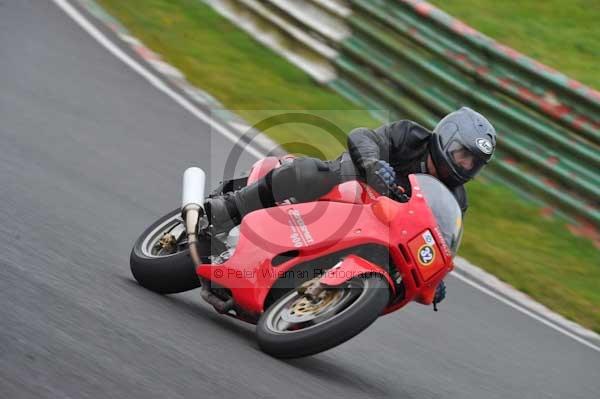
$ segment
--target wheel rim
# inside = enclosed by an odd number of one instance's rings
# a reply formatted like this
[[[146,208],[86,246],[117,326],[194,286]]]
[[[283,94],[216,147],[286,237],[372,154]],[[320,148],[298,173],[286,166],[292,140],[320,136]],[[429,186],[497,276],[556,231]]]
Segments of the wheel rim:
[[[152,258],[160,258],[174,255],[186,248],[187,239],[185,235],[185,229],[183,221],[178,213],[165,220],[153,229],[144,239],[141,245],[140,250],[144,256]]]
[[[348,282],[343,286],[324,290],[325,295],[316,303],[312,303],[307,297],[294,290],[277,301],[273,308],[269,310],[265,322],[266,328],[272,332],[280,334],[293,334],[320,326],[331,321],[347,312],[358,303],[369,288],[369,279],[355,279]],[[319,281],[316,278],[313,282]]]

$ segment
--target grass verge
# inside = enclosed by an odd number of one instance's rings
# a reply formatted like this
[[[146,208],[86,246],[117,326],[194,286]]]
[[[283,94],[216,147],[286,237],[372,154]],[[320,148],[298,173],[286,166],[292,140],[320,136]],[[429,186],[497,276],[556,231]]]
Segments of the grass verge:
[[[226,106],[252,122],[258,121],[272,110],[307,110],[322,115],[345,131],[358,126],[376,127],[377,123],[367,113],[333,92],[314,83],[306,74],[257,42],[198,0],[99,0],[106,10],[121,21],[136,36],[170,63],[182,70],[190,81],[212,94]],[[554,310],[600,333],[600,281],[599,252],[588,240],[572,236],[560,221],[541,218],[539,209],[519,199],[511,191],[501,186],[480,180],[468,184],[471,205],[466,221],[466,230],[460,254]],[[319,129],[305,124],[298,123],[276,127],[265,132],[281,143],[306,142],[324,158],[336,157],[343,148],[338,138],[323,134]]]
[[[597,65],[600,58],[600,23],[600,2],[593,0],[543,0],[429,0],[434,4],[450,14],[460,19],[485,34],[543,63],[579,80],[589,86],[600,89],[600,76]]]

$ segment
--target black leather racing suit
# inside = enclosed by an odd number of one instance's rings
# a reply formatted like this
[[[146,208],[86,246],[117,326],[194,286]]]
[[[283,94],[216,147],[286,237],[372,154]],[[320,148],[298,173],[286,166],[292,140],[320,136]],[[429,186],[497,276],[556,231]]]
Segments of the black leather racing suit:
[[[357,179],[365,181],[365,165],[372,161],[384,160],[390,164],[396,172],[397,184],[408,189],[408,175],[414,173],[427,173],[426,163],[432,133],[415,122],[403,120],[380,126],[376,129],[358,128],[352,131],[348,138],[348,152],[344,152],[336,160],[324,161],[314,158],[300,158],[272,171],[257,183],[262,207],[269,207],[286,199],[293,198],[299,202],[311,201],[329,192],[335,185],[345,181]],[[450,187],[464,214],[467,208],[467,199],[464,186]],[[259,206],[249,206],[257,210]],[[246,209],[246,213],[254,209]]]

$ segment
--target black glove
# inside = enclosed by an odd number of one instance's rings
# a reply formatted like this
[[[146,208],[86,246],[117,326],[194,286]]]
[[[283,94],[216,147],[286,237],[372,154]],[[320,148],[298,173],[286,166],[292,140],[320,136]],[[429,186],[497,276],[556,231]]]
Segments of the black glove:
[[[434,311],[437,311],[437,304],[444,300],[446,296],[446,287],[444,282],[442,279],[436,288],[436,289],[433,301]]]
[[[381,160],[370,163],[366,168],[366,174],[367,184],[383,195],[388,195],[396,189],[396,175],[394,170],[388,162]]]

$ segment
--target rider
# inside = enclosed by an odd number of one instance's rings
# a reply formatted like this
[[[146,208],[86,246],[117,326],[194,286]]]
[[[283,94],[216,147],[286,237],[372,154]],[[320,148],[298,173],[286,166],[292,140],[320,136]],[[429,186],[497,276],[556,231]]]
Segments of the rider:
[[[414,173],[426,173],[438,178],[452,191],[464,214],[467,208],[467,198],[463,184],[473,178],[491,159],[496,145],[496,133],[490,122],[482,115],[467,107],[463,107],[444,117],[431,132],[415,122],[403,120],[384,125],[375,130],[360,128],[353,130],[348,137],[348,150],[335,160],[325,161],[314,158],[298,158],[271,171],[257,181],[235,192],[208,199],[204,206],[215,233],[226,231],[241,222],[243,216],[255,210],[273,206],[277,203],[289,199],[295,202],[306,202],[314,200],[327,193],[336,185],[345,181],[359,179],[365,181],[372,187],[382,194],[388,194],[396,185],[408,189],[408,175]]]

